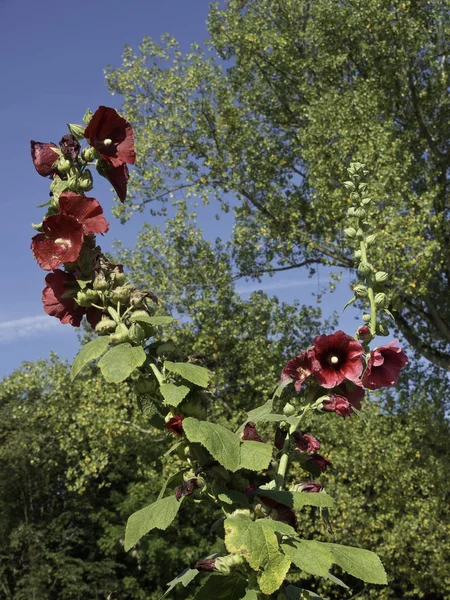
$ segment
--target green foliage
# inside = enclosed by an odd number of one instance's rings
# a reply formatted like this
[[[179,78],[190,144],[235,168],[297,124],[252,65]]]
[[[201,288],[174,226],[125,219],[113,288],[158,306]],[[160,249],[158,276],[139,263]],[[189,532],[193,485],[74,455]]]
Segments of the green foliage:
[[[170,525],[177,515],[182,499],[182,497],[179,502],[174,495],[158,500],[154,503],[138,511],[129,517],[126,528],[124,547],[126,551],[133,547],[144,535],[153,529],[157,528],[164,531]]]
[[[71,376],[73,380],[89,362],[98,358],[103,355],[109,345],[109,341],[108,337],[99,337],[84,344],[72,362],[71,371]]]
[[[166,403],[167,404],[176,408],[180,403],[186,397],[190,390],[187,386],[181,385],[176,385],[172,383],[168,383],[160,385],[160,391]]]
[[[149,204],[153,211],[166,209],[162,204],[185,197],[197,198],[206,203],[216,200],[225,212],[234,211],[232,243],[235,274],[257,276],[262,273],[323,264],[353,269],[352,255],[342,242],[340,231],[348,208],[347,194],[340,183],[344,178],[343,161],[361,160],[376,174],[370,182],[374,205],[368,218],[380,234],[372,248],[375,267],[393,275],[386,288],[400,328],[417,350],[438,365],[448,368],[450,336],[448,297],[449,266],[448,187],[450,120],[448,42],[450,31],[448,1],[358,0],[339,4],[332,0],[245,0],[231,0],[224,6],[212,4],[208,21],[210,37],[204,50],[195,44],[184,56],[173,37],[164,36],[161,45],[146,37],[136,51],[126,46],[121,69],[108,68],[107,81],[111,91],[123,95],[123,112],[135,127],[137,152],[141,158],[131,182],[133,204],[116,209],[123,218]]]
[[[103,376],[108,383],[118,383],[122,382],[126,379],[140,366],[146,361],[146,355],[144,349],[140,346],[132,346],[128,343],[122,343],[110,349],[103,355],[98,364]]]
[[[174,363],[169,361],[165,361],[164,366],[168,371],[181,375],[184,379],[201,387],[207,387],[210,379],[211,374],[203,367],[197,365],[185,363]]]
[[[264,497],[271,498],[286,506],[299,510],[305,506],[314,506],[324,508],[334,506],[334,501],[330,496],[324,492],[315,493],[301,492],[292,492],[269,490],[262,490],[257,492],[259,496]]]
[[[244,596],[245,592],[246,584],[245,580],[239,577],[235,576],[227,578],[213,575],[208,579],[203,587],[202,586],[196,595],[195,594],[194,600],[239,600]]]

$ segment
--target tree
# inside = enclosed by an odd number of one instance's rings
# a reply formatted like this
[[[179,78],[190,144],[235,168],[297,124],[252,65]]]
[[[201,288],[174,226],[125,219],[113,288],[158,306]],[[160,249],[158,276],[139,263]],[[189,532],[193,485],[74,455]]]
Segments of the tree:
[[[216,199],[224,210],[234,209],[234,276],[259,276],[264,273],[326,264],[352,270],[353,261],[339,234],[347,206],[347,196],[341,185],[346,160],[359,160],[367,164],[374,175],[370,184],[377,203],[368,217],[379,232],[377,264],[393,274],[389,291],[398,326],[408,341],[431,362],[447,369],[450,363],[450,315],[448,307],[450,230],[448,225],[449,115],[447,42],[450,24],[448,0],[428,1],[375,0],[342,2],[331,0],[230,0],[224,9],[212,4],[208,22],[210,38],[204,51],[197,45],[184,57],[173,38],[165,36],[161,46],[146,37],[136,53],[127,46],[121,68],[108,70],[107,81],[112,92],[124,95],[123,112],[136,128],[138,155],[142,157],[131,184],[135,211],[148,205],[159,211],[162,204],[183,194],[209,201]],[[117,211],[125,219],[131,212],[123,207]]]

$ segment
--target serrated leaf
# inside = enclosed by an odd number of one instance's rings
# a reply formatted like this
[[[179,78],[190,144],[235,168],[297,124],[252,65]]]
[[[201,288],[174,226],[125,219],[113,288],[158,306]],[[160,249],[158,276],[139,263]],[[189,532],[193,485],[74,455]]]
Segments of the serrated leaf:
[[[168,588],[164,594],[160,599],[164,598],[178,585],[182,583],[183,587],[187,587],[199,573],[199,570],[196,569],[186,568],[182,573],[175,577],[172,581],[168,582]]]
[[[90,361],[99,358],[106,350],[109,344],[109,336],[101,336],[89,342],[83,346],[74,359],[71,368],[71,377],[72,381]]]
[[[168,361],[165,361],[164,366],[168,371],[181,375],[184,379],[201,387],[207,387],[211,376],[211,374],[206,368],[189,363],[176,363]]]
[[[302,570],[313,575],[324,577],[326,576],[333,563],[333,555],[331,549],[313,540],[291,539],[282,543],[282,550],[291,560],[294,564]]]
[[[172,383],[167,383],[160,386],[160,391],[164,399],[165,403],[173,407],[177,407],[187,395],[191,391],[187,386],[181,385],[179,386]]]
[[[236,504],[244,507],[248,507],[248,497],[244,493],[234,490],[229,490],[225,488],[216,488],[217,498],[222,502],[229,505]]]
[[[129,317],[131,322],[140,322],[155,326],[169,324],[176,320],[170,316],[133,316]]]
[[[313,493],[303,492],[294,492],[259,489],[257,492],[258,496],[272,498],[284,505],[294,509],[299,510],[305,506],[313,506],[322,508],[334,506],[334,502],[333,498],[324,492]]]
[[[291,585],[290,585],[285,588],[286,595],[288,600],[327,600],[320,596],[319,596],[313,592]]]
[[[272,457],[272,446],[261,442],[246,440],[248,441],[242,441],[240,445],[240,461],[239,468],[242,468],[255,471],[259,471],[267,469]]]
[[[134,370],[145,362],[146,356],[144,349],[140,346],[132,346],[128,343],[123,343],[111,348],[100,360],[98,364],[103,376],[107,382],[114,383],[118,383],[123,381],[129,377]]]
[[[325,544],[331,549],[334,557],[334,562],[351,575],[368,583],[387,585],[387,579],[385,570],[378,556],[374,553],[370,551],[354,547],[350,547],[332,543]]]
[[[239,468],[240,458],[240,442],[236,435],[226,428],[220,425],[198,420],[191,417],[183,419],[183,431],[190,442],[196,442],[202,444],[218,462],[231,471],[235,471]]]
[[[177,514],[183,498],[179,502],[174,495],[158,500],[154,503],[136,512],[130,516],[127,522],[125,537],[124,547],[127,552],[132,547],[147,533],[153,529],[165,530],[172,522]]]
[[[269,595],[280,587],[289,569],[291,563],[290,559],[281,552],[276,532],[295,534],[294,529],[285,523],[277,522],[270,519],[260,519],[252,521],[243,515],[238,515],[226,519],[224,523],[225,535],[225,544],[229,552],[243,556],[251,568],[258,572],[258,581],[262,592]]]
[[[330,573],[327,573],[326,577],[324,578],[347,590],[350,590],[349,586],[345,584],[342,580],[335,576]]]
[[[236,576],[231,576],[227,577],[216,575],[212,575],[198,591],[193,600],[241,600],[245,594],[247,583],[243,578]]]

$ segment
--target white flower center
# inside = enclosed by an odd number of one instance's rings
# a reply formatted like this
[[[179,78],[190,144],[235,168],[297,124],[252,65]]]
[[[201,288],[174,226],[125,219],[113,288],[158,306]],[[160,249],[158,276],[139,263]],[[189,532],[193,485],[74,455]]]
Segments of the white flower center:
[[[103,143],[106,146],[108,146],[112,144],[112,140],[108,138],[106,138]]]
[[[335,365],[339,362],[339,358],[338,357],[333,355],[333,356],[330,357],[329,360],[331,364]]]
[[[66,248],[71,246],[71,244],[70,240],[61,238],[56,238],[58,239],[55,239],[54,243],[63,247]]]

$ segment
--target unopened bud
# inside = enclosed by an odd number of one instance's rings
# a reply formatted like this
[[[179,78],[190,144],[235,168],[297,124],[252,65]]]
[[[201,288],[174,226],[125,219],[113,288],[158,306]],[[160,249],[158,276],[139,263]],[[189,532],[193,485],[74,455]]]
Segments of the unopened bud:
[[[360,197],[358,193],[356,192],[352,192],[350,195],[350,199],[354,202],[355,202],[359,201]]]
[[[97,156],[97,152],[95,148],[93,147],[83,148],[81,155],[83,160],[87,162],[92,162]]]
[[[110,292],[110,297],[113,301],[117,301],[123,304],[128,304],[132,290],[132,286],[128,284],[129,285],[120,286],[116,288]]]
[[[347,211],[347,215],[350,216],[354,216],[355,214],[356,208],[354,207],[350,207]]]
[[[366,217],[367,214],[365,209],[361,207],[357,207],[359,208],[356,208],[354,213],[356,217],[362,218]]]
[[[141,308],[145,305],[144,302],[146,295],[144,292],[140,292],[139,290],[135,290],[131,293],[130,300],[130,305],[134,307],[135,308]]]
[[[120,324],[117,324],[115,333],[111,334],[110,337],[110,342],[113,344],[118,344],[126,342],[130,341],[129,340],[129,332],[127,327],[122,323],[118,323]]]
[[[357,332],[358,338],[364,342],[368,342],[372,339],[372,335],[370,329],[367,325],[366,325],[359,327],[359,328]]]
[[[363,313],[362,320],[365,322],[370,322],[371,318],[371,315],[366,313],[364,315]]]
[[[97,273],[93,282],[93,286],[94,290],[104,291],[105,290],[109,288],[109,284],[105,276],[102,272],[98,272],[100,273]]]
[[[88,125],[92,118],[94,113],[89,109],[87,109],[83,117],[83,122],[87,125]]]
[[[386,305],[387,299],[386,294],[382,293],[377,293],[374,298],[375,304],[378,307],[382,307]]]
[[[288,417],[294,415],[296,411],[295,407],[288,402],[284,407],[283,410],[283,414]]]
[[[366,245],[368,246],[372,245],[375,241],[377,237],[377,234],[372,234],[368,236],[367,236],[365,240]]]
[[[388,273],[381,271],[377,271],[375,274],[375,280],[377,283],[381,283],[386,281],[388,278]]]
[[[84,291],[80,290],[77,294],[76,299],[76,301],[79,305],[83,307],[87,307],[91,306],[92,302]]]
[[[367,187],[367,183],[360,183],[358,186],[358,191],[363,192],[364,192]]]
[[[368,291],[367,287],[360,283],[358,283],[353,286],[353,290],[354,294],[358,297],[365,297],[368,295]]]
[[[345,181],[344,183],[343,181],[343,185],[347,190],[351,191],[355,190],[355,184],[351,181]]]
[[[389,328],[384,323],[380,322],[376,324],[376,331],[377,335],[384,336],[388,336],[389,334]]]
[[[94,330],[101,334],[106,333],[108,333],[115,330],[116,326],[116,324],[113,320],[106,317],[103,317],[97,324]]]
[[[373,268],[371,264],[365,261],[361,261],[359,265],[358,266],[358,270],[361,274],[365,275],[369,275],[372,272]]]
[[[77,192],[78,190],[78,179],[76,175],[72,175],[68,178],[67,183],[68,189],[71,191]]]
[[[85,127],[83,125],[77,124],[67,124],[69,130],[72,135],[78,140],[80,140],[84,138]]]
[[[127,279],[128,279],[126,274],[115,269],[111,274],[110,277],[112,282],[114,286],[120,286],[126,283]]]
[[[362,254],[361,250],[356,250],[354,253],[355,258],[361,258]]]
[[[78,182],[79,188],[83,191],[90,191],[93,187],[93,178],[91,173],[89,170],[85,170],[79,179]]]
[[[129,331],[129,336],[131,340],[132,341],[137,344],[139,344],[146,338],[145,333],[142,327],[137,323],[133,323],[130,328]]]
[[[364,206],[369,205],[372,200],[372,198],[370,197],[364,197],[363,199],[362,197],[361,204]]]
[[[71,170],[72,165],[71,161],[63,157],[62,157],[56,162],[57,170],[61,173],[67,173]]]
[[[244,563],[244,557],[240,555],[228,555],[228,556],[216,558],[215,563],[215,567],[216,571],[217,571],[223,575],[230,575],[232,568],[240,566]]]
[[[349,237],[352,238],[356,237],[356,235],[357,233],[355,228],[351,227],[344,229],[344,233]]]
[[[136,311],[132,311],[129,316],[130,318],[130,320],[139,320],[140,317],[149,317],[149,315],[147,311],[143,310],[134,310]]]

